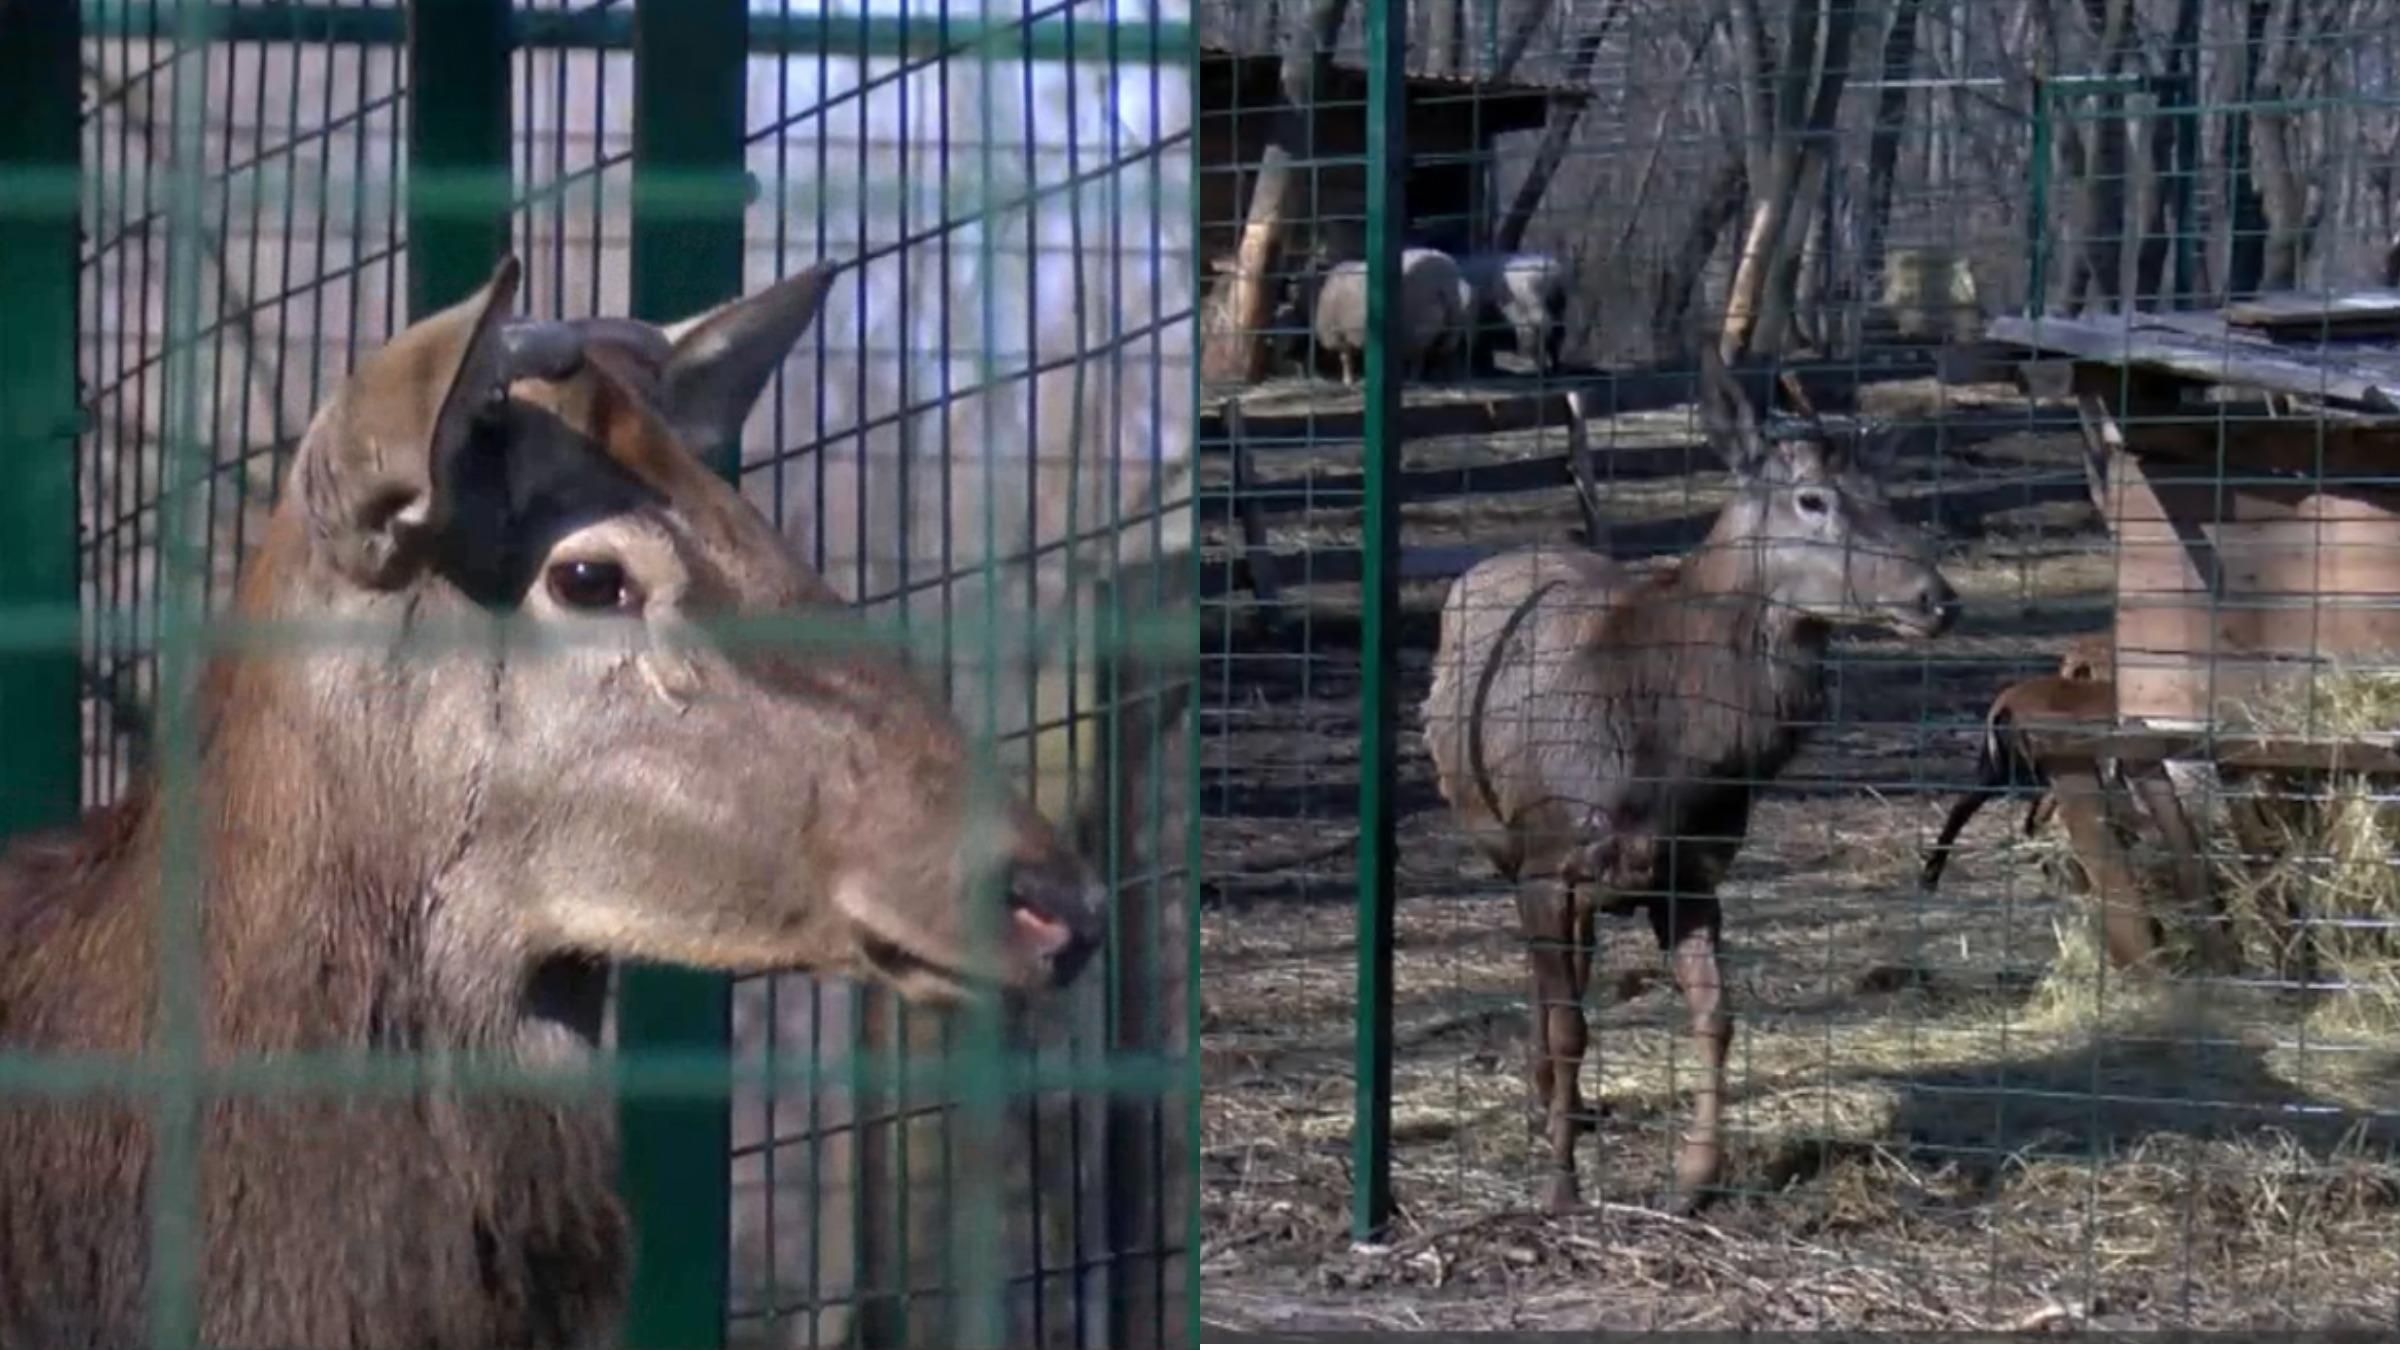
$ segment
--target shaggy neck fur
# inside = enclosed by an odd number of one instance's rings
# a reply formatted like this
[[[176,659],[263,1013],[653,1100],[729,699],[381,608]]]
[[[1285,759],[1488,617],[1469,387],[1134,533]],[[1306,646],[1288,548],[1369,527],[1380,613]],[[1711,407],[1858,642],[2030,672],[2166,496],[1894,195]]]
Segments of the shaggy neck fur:
[[[614,1137],[605,1104],[437,1092],[416,1097],[232,1096],[210,1102],[201,1123],[202,1338],[217,1345],[329,1347],[570,1346],[610,1334],[620,1300],[626,1233],[613,1191]],[[325,662],[390,660],[365,652],[293,662],[219,663],[202,690],[201,843],[212,863],[200,902],[207,1057],[346,1050],[523,1053],[535,955],[509,948],[497,923],[444,892],[444,875],[477,818],[475,773],[404,773],[411,760],[385,741],[412,725],[379,703],[436,698],[417,682],[328,669]],[[151,1139],[141,1102],[105,1098],[0,1107],[0,1344],[127,1345],[144,1337]],[[0,971],[0,1040],[8,1050],[132,1051],[157,1040],[155,918],[164,820],[147,787],[71,834],[24,841],[0,858],[0,916],[10,960]],[[471,756],[498,728],[459,726],[457,754]],[[368,691],[356,707],[324,697],[334,689]],[[462,666],[449,683],[472,694],[476,673]]]
[[[1772,778],[1789,761],[1822,704],[1827,626],[1768,595],[1761,551],[1722,521],[1708,542],[1673,568],[1617,590],[1574,581],[1553,582],[1526,596],[1524,634],[1499,639],[1480,680],[1466,759],[1503,834],[1490,839],[1496,863],[1511,875],[1575,870],[1574,840],[1610,852],[1609,839],[1630,841],[1658,866],[1616,876],[1624,890],[1708,890],[1745,832],[1754,785]]]

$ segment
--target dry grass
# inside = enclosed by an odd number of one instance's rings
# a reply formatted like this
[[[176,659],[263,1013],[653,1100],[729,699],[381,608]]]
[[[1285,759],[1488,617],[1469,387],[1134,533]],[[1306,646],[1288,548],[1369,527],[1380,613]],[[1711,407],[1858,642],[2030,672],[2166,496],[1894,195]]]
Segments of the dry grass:
[[[2269,847],[2251,851],[2231,842],[2218,850],[2217,875],[2244,958],[2253,969],[2300,975],[2320,991],[2309,1018],[2312,1031],[2337,1039],[2388,1038],[2400,1029],[2400,821],[2391,781],[2362,774],[2336,774],[2298,798],[2251,804]],[[2391,660],[2360,659],[2241,711],[2241,718],[2261,733],[2312,736],[2336,741],[2389,736],[2400,727],[2400,671]],[[2297,926],[2278,925],[2278,915],[2298,915]]]
[[[1766,798],[1727,890],[1727,972],[1738,1029],[1730,1063],[1731,1194],[1693,1220],[1656,1212],[1695,1069],[1681,1005],[1642,923],[1604,927],[1584,1088],[1601,1117],[1580,1155],[1591,1212],[1561,1221],[1526,1213],[1545,1161],[1525,1092],[1526,979],[1512,902],[1442,814],[1409,718],[1403,725],[1392,1108],[1397,1215],[1386,1245],[1354,1250],[1348,1238],[1356,957],[1346,833],[1355,799],[1355,654],[1310,648],[1305,683],[1266,663],[1229,667],[1204,754],[1204,961],[1204,1318],[1229,1333],[1617,1330],[2042,1334],[2396,1327],[2400,1215],[2400,1037],[2361,1024],[2343,1036],[2271,982],[2128,981],[2103,968],[2082,909],[2045,876],[2058,845],[2013,839],[2022,805],[1997,804],[1970,830],[1936,898],[1915,891],[1918,853],[1974,758],[1974,724],[2007,662],[2029,671],[2104,612],[2113,571],[2100,537],[2071,523],[1967,534],[1943,565],[1970,601],[1970,622],[1934,655],[1898,640],[1847,641],[1834,720]],[[1489,507],[1411,505],[1441,537],[1485,541],[1570,537],[1572,495],[1542,491]],[[2000,485],[2077,464],[2072,440],[2026,434],[1946,465],[1942,490],[1975,492],[1970,470]],[[1634,517],[1703,510],[1706,476],[1611,498]],[[1403,706],[1422,693],[1423,652],[1402,658]],[[1416,585],[1411,603],[1438,603],[1439,586]]]
[[[1582,1156],[1595,1213],[1559,1222],[1526,1213],[1542,1158],[1524,1087],[1524,974],[1505,896],[1412,893],[1399,918],[1397,1050],[1392,1108],[1399,1218],[1387,1248],[1354,1252],[1346,1239],[1352,1101],[1347,916],[1323,903],[1254,905],[1209,916],[1206,1307],[1232,1330],[1698,1328],[1990,1331],[2043,1326],[2106,1328],[2315,1326],[2389,1319],[2400,1263],[2387,1236],[2400,1217],[2400,1173],[2388,1129],[2400,1056],[2334,1055],[2306,1044],[2272,998],[2163,996],[2107,976],[2057,896],[1990,893],[1988,857],[1960,857],[1955,883],[1975,890],[1961,913],[1892,920],[1909,907],[1906,806],[1858,804],[1854,842],[1810,827],[1783,803],[1735,885],[1731,964],[1740,1023],[1732,1059],[1733,1196],[1691,1223],[1653,1213],[1693,1070],[1678,1002],[1637,924],[1607,934],[1585,1091],[1605,1114]]]

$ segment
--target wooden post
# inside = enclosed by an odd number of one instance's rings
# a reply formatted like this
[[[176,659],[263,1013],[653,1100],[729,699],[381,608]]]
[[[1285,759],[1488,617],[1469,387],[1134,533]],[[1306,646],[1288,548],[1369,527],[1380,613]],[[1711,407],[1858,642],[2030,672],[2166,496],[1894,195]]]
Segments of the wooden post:
[[[1564,396],[1567,412],[1566,428],[1569,471],[1577,490],[1579,506],[1583,520],[1586,547],[1605,552],[1608,542],[1607,529],[1601,513],[1601,492],[1596,465],[1591,451],[1581,390],[1567,390]]]
[[[2090,880],[2094,903],[2098,906],[2104,944],[2113,965],[2123,968],[2145,966],[2156,951],[2156,940],[2139,878],[2116,832],[2117,814],[2092,758],[2079,756],[2045,764],[2060,821],[2066,826],[2071,847]]]
[[[1269,281],[1281,252],[1294,165],[1305,166],[1312,156],[1316,75],[1343,22],[1348,0],[1313,0],[1306,19],[1296,24],[1285,46],[1282,77],[1284,101],[1270,142],[1262,154],[1231,272],[1218,283],[1206,308],[1214,330],[1204,334],[1200,378],[1251,383],[1263,377],[1266,357],[1264,334],[1272,309]]]
[[[1256,482],[1248,447],[1243,416],[1238,400],[1229,398],[1223,402],[1221,415],[1226,431],[1232,466],[1232,502],[1238,523],[1239,553],[1254,599],[1253,613],[1262,629],[1270,634],[1281,628],[1282,610],[1278,568],[1266,533],[1264,509],[1254,495]]]

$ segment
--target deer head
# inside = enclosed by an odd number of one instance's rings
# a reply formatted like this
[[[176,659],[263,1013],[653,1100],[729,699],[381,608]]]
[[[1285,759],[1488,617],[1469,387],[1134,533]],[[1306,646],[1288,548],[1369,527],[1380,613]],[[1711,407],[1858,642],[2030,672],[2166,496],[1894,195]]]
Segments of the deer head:
[[[1701,344],[1701,413],[1710,440],[1734,476],[1737,494],[1719,517],[1703,550],[1738,549],[1755,567],[1753,582],[1772,604],[1827,622],[1871,622],[1923,637],[1938,636],[1956,620],[1958,596],[1937,568],[1928,541],[1896,520],[1880,485],[1892,450],[1888,438],[1857,448],[1830,435],[1810,413],[1811,433],[1800,439],[1768,439],[1747,397],[1728,373],[1713,343]]]
[[[510,322],[520,266],[506,259],[480,293],[409,328],[363,361],[312,423],[241,599],[246,614],[367,621],[369,643],[244,659],[226,682],[281,681],[273,697],[219,703],[219,709],[267,709],[284,734],[229,738],[276,755],[325,757],[345,785],[311,810],[355,812],[359,849],[399,859],[421,879],[429,942],[487,981],[562,960],[643,959],[734,971],[799,968],[883,978],[910,996],[944,1003],[987,981],[1025,990],[1069,981],[1103,933],[1103,892],[1052,825],[984,777],[951,710],[890,652],[825,641],[800,649],[729,640],[709,622],[778,614],[838,619],[847,606],[791,554],[776,529],[698,457],[734,446],[749,409],[817,311],[833,271],[826,265],[666,329],[621,320],[565,326]],[[447,623],[476,637],[435,652],[399,649],[410,635]],[[277,764],[237,765],[228,782],[273,781]]]

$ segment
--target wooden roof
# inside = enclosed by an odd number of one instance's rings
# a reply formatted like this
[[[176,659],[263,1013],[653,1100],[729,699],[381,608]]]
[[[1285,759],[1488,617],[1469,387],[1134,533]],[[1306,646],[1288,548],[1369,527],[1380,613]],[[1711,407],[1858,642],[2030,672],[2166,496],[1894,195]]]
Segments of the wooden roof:
[[[1986,339],[2076,361],[2144,370],[2192,382],[2239,386],[2318,400],[2376,413],[2400,412],[2400,291],[2368,290],[2333,295],[2293,293],[2271,295],[2211,311],[1994,318],[1986,325]]]

